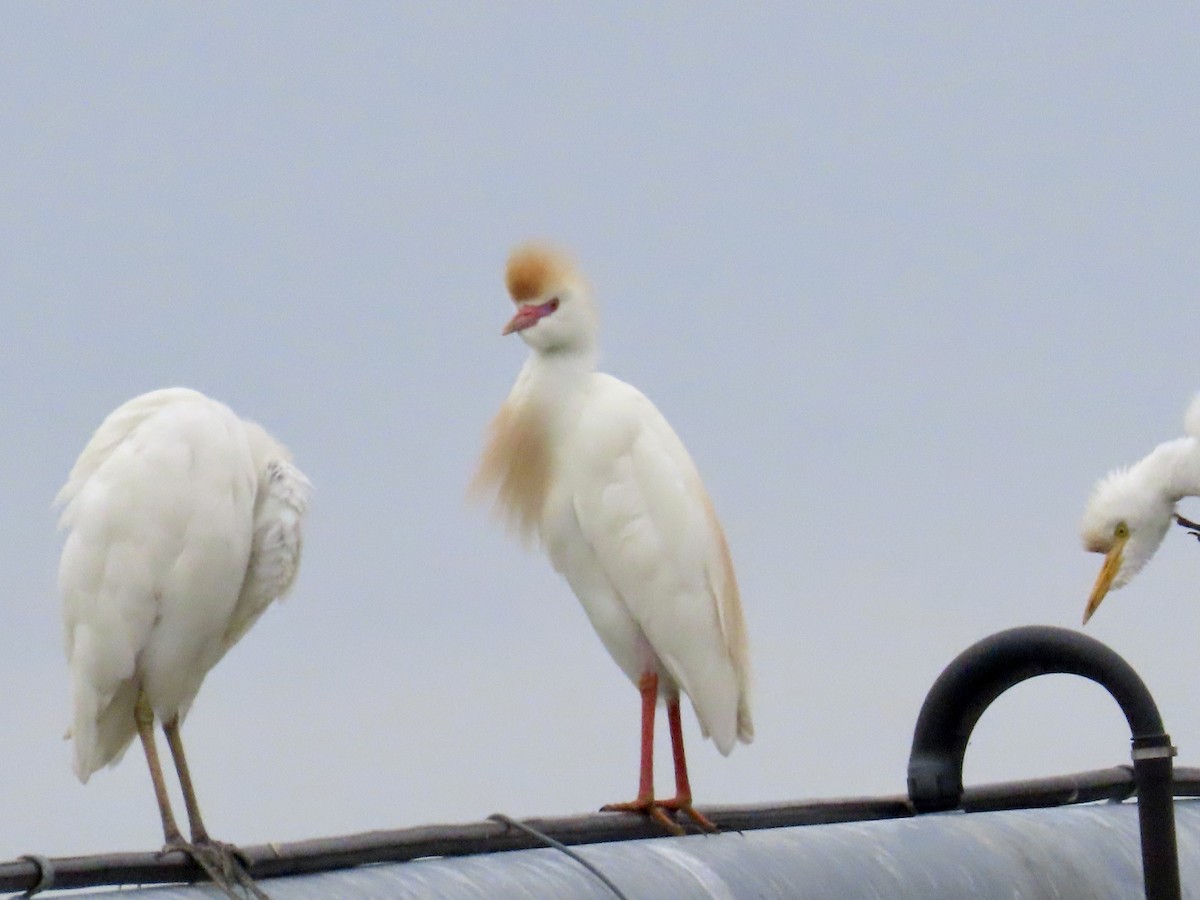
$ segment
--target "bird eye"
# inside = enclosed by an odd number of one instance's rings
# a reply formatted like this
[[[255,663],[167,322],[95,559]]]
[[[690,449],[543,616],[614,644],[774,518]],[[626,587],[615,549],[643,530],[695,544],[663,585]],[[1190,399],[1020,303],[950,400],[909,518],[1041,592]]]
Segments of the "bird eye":
[[[1114,532],[1116,538],[1125,538],[1129,536],[1129,528],[1125,522],[1121,522],[1116,525]]]
[[[549,308],[550,312],[556,311],[559,307],[561,301],[556,297],[551,300],[547,305]]]

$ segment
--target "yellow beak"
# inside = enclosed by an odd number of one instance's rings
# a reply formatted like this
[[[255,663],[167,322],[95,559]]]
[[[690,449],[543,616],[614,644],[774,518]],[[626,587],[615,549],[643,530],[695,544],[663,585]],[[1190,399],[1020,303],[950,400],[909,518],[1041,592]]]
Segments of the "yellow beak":
[[[1083,625],[1087,623],[1108,592],[1121,567],[1124,547],[1128,540],[1128,536],[1122,538],[1118,538],[1107,554],[1104,563],[1095,583],[1083,616]]]

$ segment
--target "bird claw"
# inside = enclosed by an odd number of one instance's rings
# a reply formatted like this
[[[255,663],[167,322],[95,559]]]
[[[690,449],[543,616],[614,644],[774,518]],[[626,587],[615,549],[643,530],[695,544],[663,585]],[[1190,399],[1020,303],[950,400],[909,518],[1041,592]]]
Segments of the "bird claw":
[[[269,900],[268,895],[261,891],[247,872],[250,861],[243,851],[235,845],[214,840],[207,837],[189,842],[179,836],[168,839],[158,856],[178,851],[184,853],[202,869],[214,885],[232,900],[244,900],[248,897]]]
[[[168,837],[163,846],[155,855],[160,859],[174,852],[182,853],[190,857],[193,850],[193,845],[182,837],[182,835],[176,835],[172,837]]]
[[[248,869],[251,864],[251,860],[240,847],[234,844],[215,840],[207,837],[196,842],[196,846],[204,847],[211,850],[225,861],[239,865],[244,869]]]
[[[633,801],[608,804],[602,807],[600,811],[638,813],[647,816],[662,827],[672,835],[681,836],[686,834],[685,829],[665,812],[666,804],[658,802],[652,797],[644,797]]]
[[[693,807],[690,799],[684,799],[678,797],[668,800],[658,801],[658,805],[664,809],[668,809],[674,812],[681,812],[689,818],[703,831],[709,833],[719,833],[719,828],[710,820]]]

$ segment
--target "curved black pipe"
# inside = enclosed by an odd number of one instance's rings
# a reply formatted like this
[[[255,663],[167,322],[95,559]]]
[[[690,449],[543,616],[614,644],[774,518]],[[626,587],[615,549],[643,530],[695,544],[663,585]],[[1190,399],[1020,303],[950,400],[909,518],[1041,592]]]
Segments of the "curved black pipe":
[[[908,769],[908,796],[918,814],[959,808],[963,796],[962,769],[968,739],[984,710],[1003,692],[1022,681],[1047,673],[1076,674],[1101,684],[1116,700],[1130,725],[1134,771],[1137,788],[1146,896],[1152,900],[1179,900],[1180,891],[1172,793],[1172,757],[1175,752],[1151,694],[1133,668],[1107,646],[1076,631],[1046,626],[1025,626],[997,633],[974,644],[951,662],[934,683],[925,700],[916,725]]]

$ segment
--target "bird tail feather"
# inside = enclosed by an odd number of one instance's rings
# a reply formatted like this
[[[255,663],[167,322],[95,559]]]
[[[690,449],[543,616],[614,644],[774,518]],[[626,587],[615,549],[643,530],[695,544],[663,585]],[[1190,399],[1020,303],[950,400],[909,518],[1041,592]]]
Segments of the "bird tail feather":
[[[93,691],[84,688],[81,693],[77,688],[74,723],[71,730],[74,743],[73,767],[78,778],[84,783],[99,769],[119,762],[136,733],[134,713],[137,697],[137,688],[131,680],[121,683],[113,695],[106,701]]]

